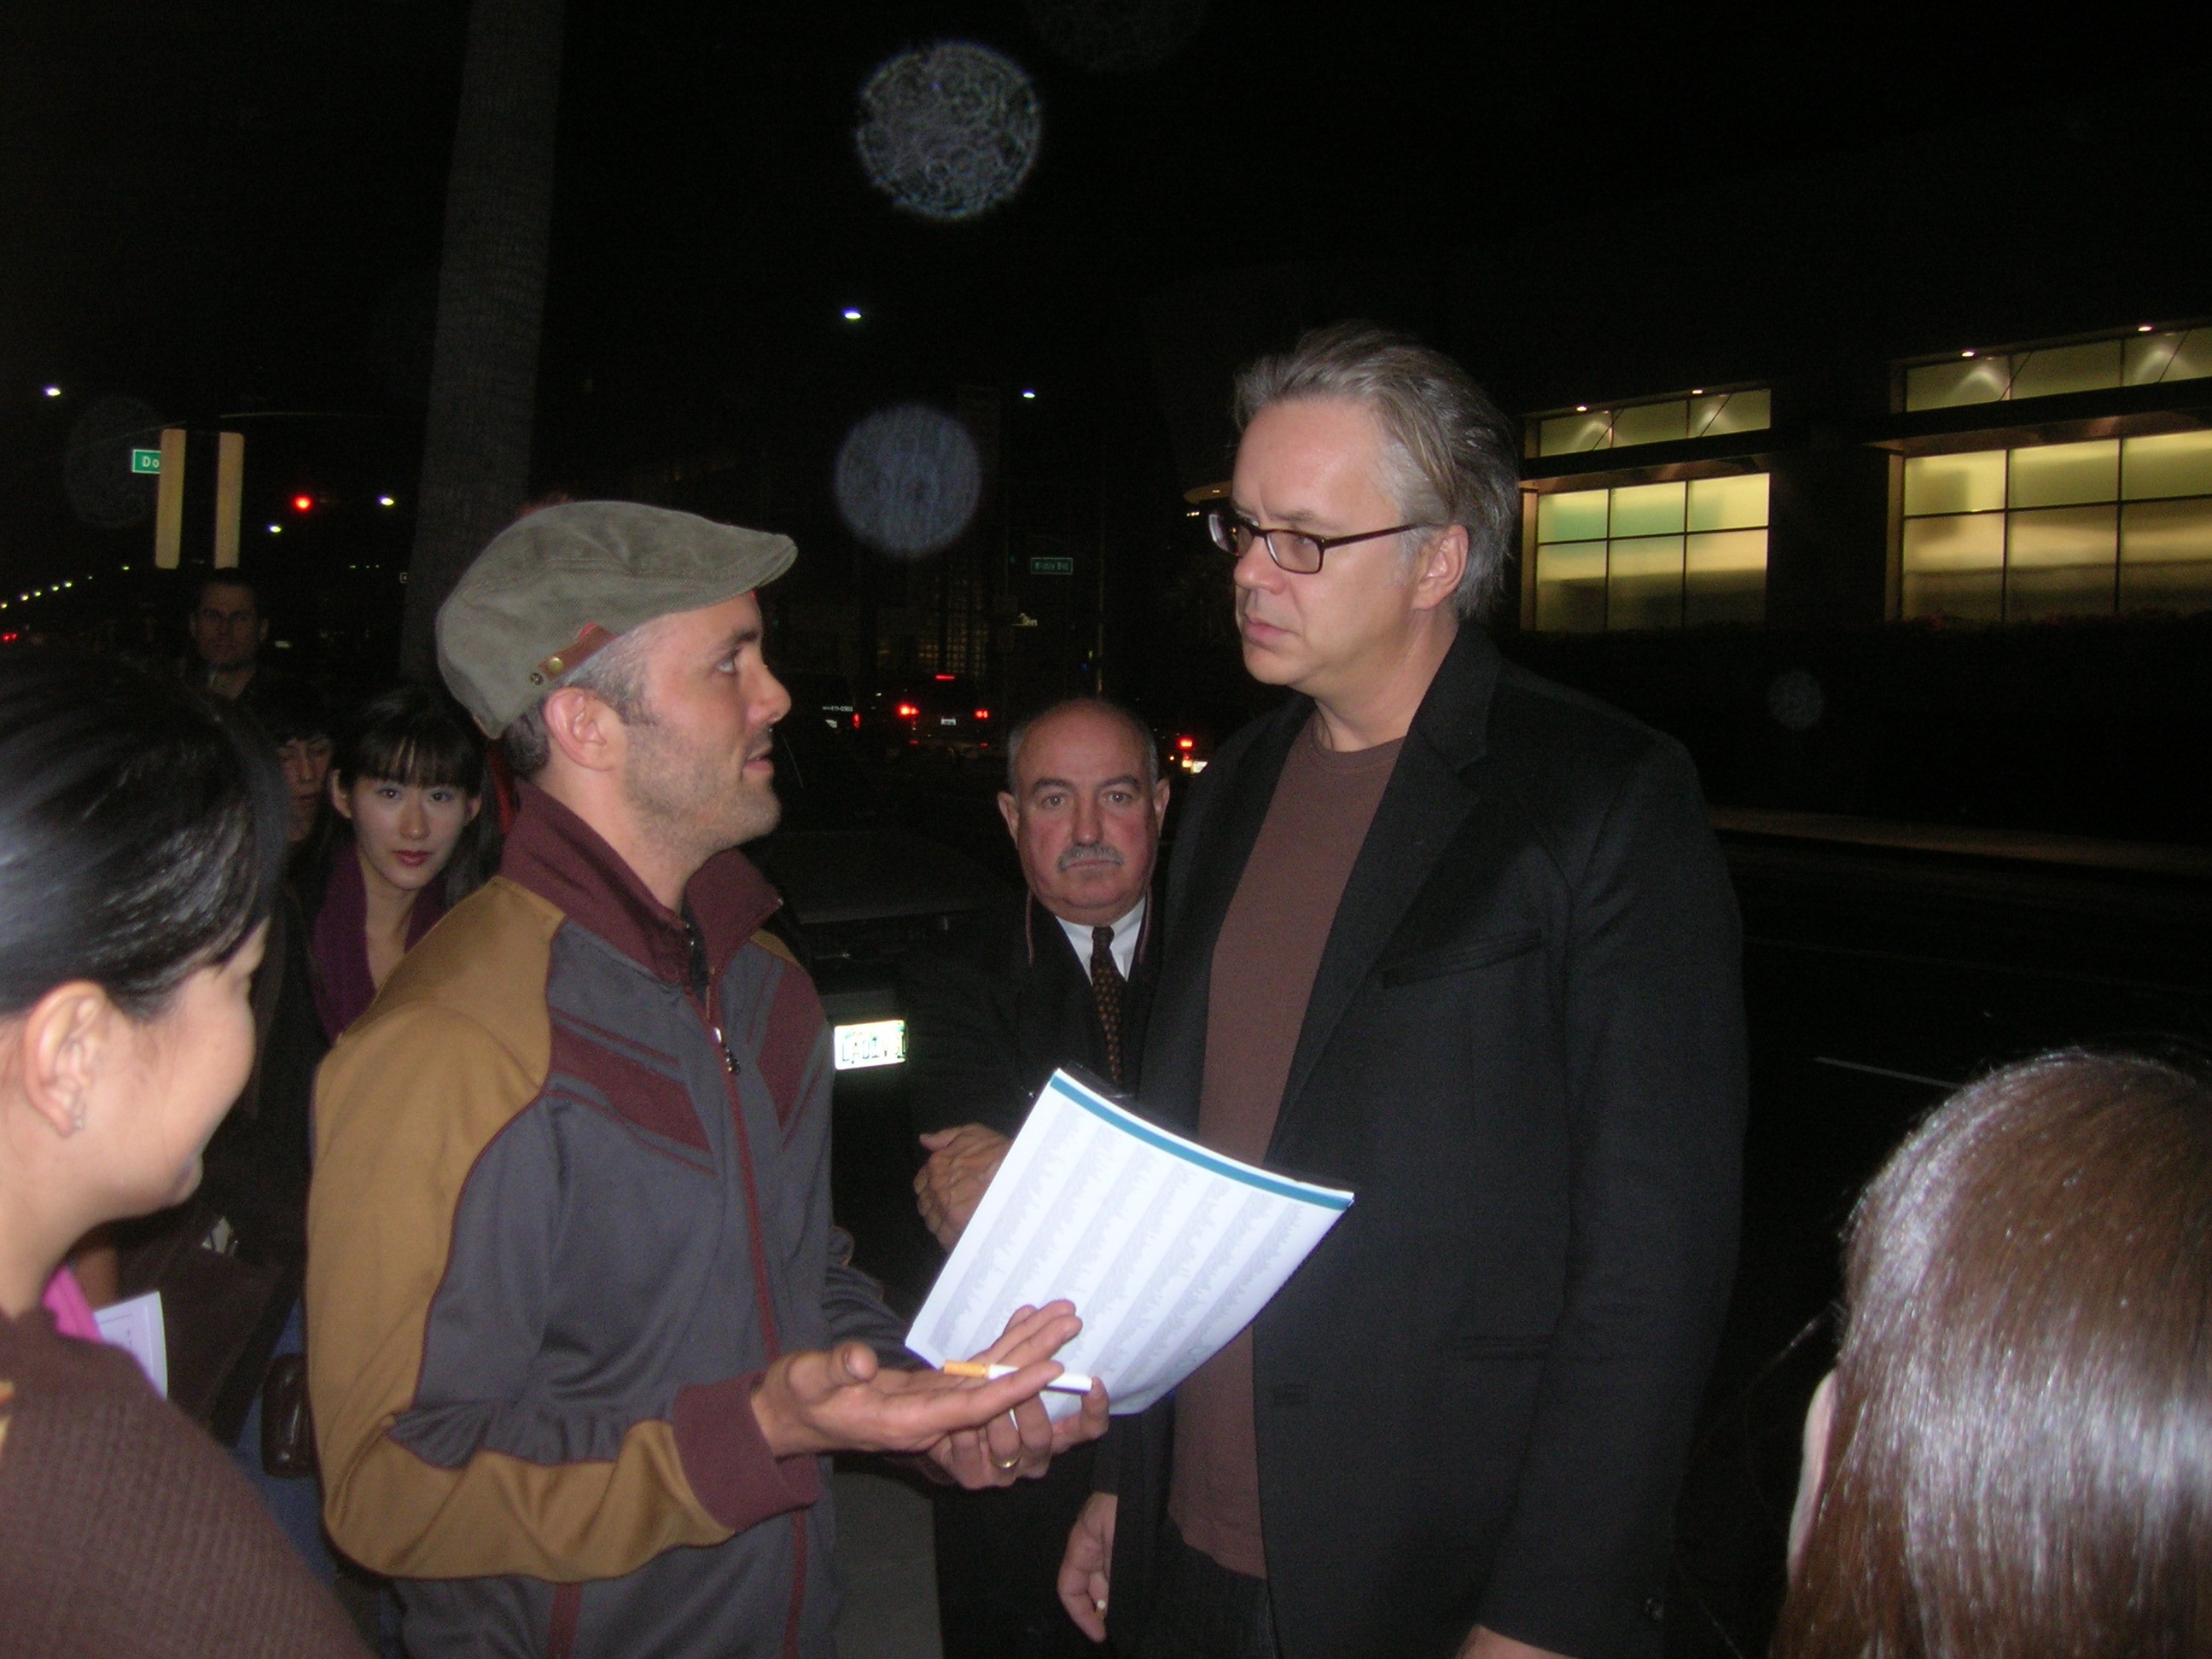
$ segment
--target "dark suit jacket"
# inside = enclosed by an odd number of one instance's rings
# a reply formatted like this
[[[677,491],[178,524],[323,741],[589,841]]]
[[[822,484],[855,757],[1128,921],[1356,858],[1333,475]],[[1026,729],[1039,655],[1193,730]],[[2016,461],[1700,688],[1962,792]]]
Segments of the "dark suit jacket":
[[[900,977],[909,1033],[906,1083],[910,1109],[918,1133],[978,1121],[1010,1136],[1016,1133],[1044,1084],[1057,1066],[1079,1066],[1107,1078],[1104,1038],[1086,971],[1055,917],[1027,894],[973,914],[941,944],[918,949],[906,958]],[[1156,951],[1147,929],[1135,958],[1124,1003],[1124,1055],[1129,1072],[1142,1052]]]
[[[1356,1203],[1255,1322],[1255,1389],[1263,1529],[1276,1623],[1285,1656],[1449,1655],[1475,1624],[1575,1656],[1658,1655],[1672,1507],[1734,1271],[1745,1085],[1737,913],[1692,766],[1679,745],[1608,708],[1508,665],[1473,627],[1463,630],[1424,701],[1347,883],[1308,1006],[1267,1163],[1355,1192]],[[1226,744],[1194,792],[1172,864],[1144,1071],[1143,1107],[1173,1127],[1196,1121],[1214,943],[1290,747],[1313,707],[1297,696]],[[1172,1400],[1110,1435],[1099,1482],[1121,1493],[1113,1582],[1114,1639],[1129,1648],[1143,1615],[1170,1469]]]
[[[942,943],[909,955],[901,974],[908,1035],[907,1089],[918,1133],[978,1121],[1010,1136],[1017,1133],[1047,1079],[1060,1066],[1082,1067],[1106,1078],[1104,1036],[1086,973],[1065,932],[1048,911],[1027,895],[975,915]],[[1060,1457],[1043,1478],[1001,1491],[942,1490],[935,1495],[936,1563],[943,1644],[947,1655],[1078,1655],[1091,1650],[1057,1602],[1054,1583],[1065,1539],[1094,1484],[1093,1448],[1085,1445]],[[1141,1048],[1155,951],[1141,938],[1124,1002],[1125,1060],[1132,1071]]]

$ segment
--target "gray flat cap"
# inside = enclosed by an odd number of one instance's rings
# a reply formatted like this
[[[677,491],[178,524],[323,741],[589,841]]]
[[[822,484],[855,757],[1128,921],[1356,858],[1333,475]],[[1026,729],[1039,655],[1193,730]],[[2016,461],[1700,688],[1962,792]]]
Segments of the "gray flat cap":
[[[567,673],[623,631],[664,615],[702,608],[759,588],[791,568],[797,550],[789,537],[718,523],[693,514],[631,502],[588,500],[555,505],[531,513],[501,532],[477,556],[438,612],[436,632],[440,669],[449,688],[489,735],[495,737]]]

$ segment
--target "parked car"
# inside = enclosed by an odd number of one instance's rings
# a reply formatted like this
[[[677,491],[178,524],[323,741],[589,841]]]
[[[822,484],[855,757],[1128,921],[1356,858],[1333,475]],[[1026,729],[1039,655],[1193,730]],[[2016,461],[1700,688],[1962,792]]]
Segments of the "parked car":
[[[950,674],[939,674],[865,699],[853,723],[869,739],[872,748],[888,756],[904,749],[971,757],[995,750],[1001,741],[997,712],[970,680]]]
[[[817,721],[791,720],[777,728],[775,759],[785,820],[775,832],[746,849],[785,900],[772,925],[793,948],[813,977],[831,1029],[833,1084],[832,1212],[855,1239],[855,1261],[887,1284],[895,1304],[912,1312],[936,1264],[935,1250],[918,1221],[910,1182],[920,1158],[908,1121],[903,1086],[906,1026],[896,978],[896,962],[908,951],[1008,890],[1005,884],[969,857],[895,823],[851,737]]]

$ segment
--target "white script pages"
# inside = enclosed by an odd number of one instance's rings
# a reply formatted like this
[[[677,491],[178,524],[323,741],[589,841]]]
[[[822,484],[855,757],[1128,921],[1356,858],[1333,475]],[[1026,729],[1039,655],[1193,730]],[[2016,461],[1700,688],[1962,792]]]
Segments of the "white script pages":
[[[1083,1331],[1054,1357],[1066,1367],[1103,1382],[1116,1415],[1140,1412],[1174,1388],[1247,1326],[1353,1200],[1351,1193],[1294,1181],[1220,1155],[1155,1127],[1060,1071],[1047,1083],[908,1335],[908,1346],[933,1365],[978,1354],[999,1337],[1016,1308],[1069,1299],[1084,1322]],[[1055,1419],[1079,1409],[1079,1396],[1048,1393],[1044,1401]]]

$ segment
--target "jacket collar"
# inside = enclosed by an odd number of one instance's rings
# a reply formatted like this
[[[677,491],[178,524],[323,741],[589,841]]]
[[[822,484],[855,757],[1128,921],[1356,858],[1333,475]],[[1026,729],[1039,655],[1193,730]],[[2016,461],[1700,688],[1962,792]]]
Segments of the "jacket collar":
[[[1416,711],[1408,736],[1424,742],[1453,772],[1486,755],[1488,720],[1504,659],[1486,631],[1475,623],[1463,622]],[[1266,721],[1263,732],[1244,760],[1245,775],[1255,781],[1265,779],[1265,791],[1254,787],[1261,816],[1291,746],[1313,716],[1315,703],[1310,696],[1294,692]],[[1260,827],[1256,817],[1249,827],[1254,836]]]
[[[1483,769],[1469,768],[1486,754],[1490,708],[1503,660],[1493,644],[1478,628],[1463,626],[1431,683],[1347,878],[1311,989],[1271,1145],[1272,1157],[1285,1152],[1285,1138],[1299,1130],[1304,1091],[1322,1054],[1356,994],[1485,791]]]
[[[1024,927],[1028,963],[1032,969],[1036,965],[1038,930],[1046,929],[1048,952],[1050,938],[1056,934],[1067,947],[1069,955],[1088,980],[1088,972],[1060,919],[1036,898],[1033,889],[1024,889]],[[1140,920],[1130,977],[1146,963],[1155,917],[1159,908],[1158,895],[1149,887],[1139,902],[1144,906],[1144,915]],[[1159,872],[1156,863],[1155,878]]]
[[[1487,753],[1487,724],[1504,659],[1480,627],[1464,623],[1431,680],[1347,883],[1315,981],[1278,1121],[1279,1139],[1319,1054],[1365,974],[1481,791],[1482,772],[1467,769]],[[1207,814],[1204,827],[1187,823],[1188,891],[1176,902],[1170,926],[1177,940],[1166,955],[1149,1039],[1163,1063],[1147,1066],[1148,1097],[1171,1121],[1195,1123],[1214,943],[1269,807],[1291,750],[1313,714],[1312,699],[1295,694],[1259,723],[1248,748],[1208,771],[1206,787],[1220,793],[1218,815]]]
[[[669,983],[684,984],[690,957],[684,918],[657,900],[624,860],[584,819],[540,788],[520,784],[519,815],[505,844],[500,873],[556,907],[564,915]],[[742,854],[732,848],[709,860],[686,885],[685,902],[702,935],[710,963],[718,972],[781,903],[774,889]]]
[[[1482,628],[1465,622],[1437,670],[1415,716],[1412,730],[1455,772],[1486,754],[1488,720],[1504,659]]]

